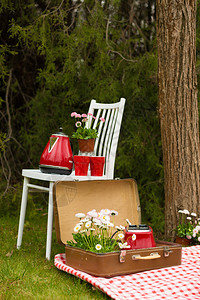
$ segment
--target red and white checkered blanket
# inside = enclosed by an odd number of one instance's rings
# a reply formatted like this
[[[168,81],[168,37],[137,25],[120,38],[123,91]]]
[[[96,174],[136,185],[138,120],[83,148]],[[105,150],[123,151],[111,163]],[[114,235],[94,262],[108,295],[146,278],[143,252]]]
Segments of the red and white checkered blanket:
[[[95,277],[80,271],[73,269],[65,264],[65,254],[59,254],[55,256],[54,263],[57,268],[80,278],[88,282],[105,293],[113,299],[122,300],[127,300],[132,299],[136,300],[143,299],[159,300],[164,299],[170,300],[171,299],[176,299],[180,300],[185,299],[200,299],[200,246],[194,246],[186,248],[182,248],[182,265],[154,270],[123,276],[118,276],[110,278]]]

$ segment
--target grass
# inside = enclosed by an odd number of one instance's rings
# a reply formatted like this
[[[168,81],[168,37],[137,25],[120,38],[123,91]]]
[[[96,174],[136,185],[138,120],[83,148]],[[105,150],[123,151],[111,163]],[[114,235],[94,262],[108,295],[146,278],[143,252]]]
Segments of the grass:
[[[56,240],[55,231],[53,231],[52,252],[51,261],[45,261],[46,243],[46,229],[47,215],[43,210],[39,210],[37,213],[29,214],[25,222],[22,246],[20,250],[16,249],[19,215],[15,216],[5,216],[0,218],[0,300],[13,299],[46,299],[44,300],[53,299],[89,299],[111,299],[109,297],[98,290],[94,290],[91,285],[73,276],[59,270],[54,266],[53,259],[55,254],[64,252],[64,246],[60,246]]]

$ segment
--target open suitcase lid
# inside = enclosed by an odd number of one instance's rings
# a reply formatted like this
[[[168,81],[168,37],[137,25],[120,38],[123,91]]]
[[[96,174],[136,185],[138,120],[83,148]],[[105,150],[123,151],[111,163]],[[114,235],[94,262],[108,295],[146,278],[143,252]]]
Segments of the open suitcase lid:
[[[124,179],[120,180],[108,180],[86,181],[59,181],[54,184],[53,191],[55,226],[57,239],[59,243],[65,245],[68,240],[72,240],[72,235],[75,225],[80,221],[74,214],[81,213],[86,213],[94,208],[98,212],[102,209],[107,208],[111,210],[116,210],[119,214],[115,217],[114,225],[117,226],[121,225],[123,226],[127,225],[126,220],[127,218],[133,224],[137,224],[141,223],[141,212],[138,191],[136,182],[132,179]]]

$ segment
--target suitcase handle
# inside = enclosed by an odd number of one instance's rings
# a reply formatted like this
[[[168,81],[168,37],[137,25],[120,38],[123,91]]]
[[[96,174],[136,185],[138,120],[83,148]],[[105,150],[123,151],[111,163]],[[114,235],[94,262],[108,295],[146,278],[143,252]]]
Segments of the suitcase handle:
[[[153,252],[155,253],[152,253],[148,256],[141,256],[140,254],[134,255],[132,256],[132,260],[149,260],[156,259],[161,257],[162,256],[157,253],[157,252]]]

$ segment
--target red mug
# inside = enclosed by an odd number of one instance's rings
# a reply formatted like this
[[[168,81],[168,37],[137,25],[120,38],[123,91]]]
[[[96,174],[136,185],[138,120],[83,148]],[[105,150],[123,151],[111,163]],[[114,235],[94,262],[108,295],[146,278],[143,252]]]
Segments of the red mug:
[[[90,157],[90,164],[91,172],[91,176],[103,176],[104,167],[105,161],[105,157],[95,156],[97,157]]]
[[[87,176],[89,164],[90,162],[90,157],[88,156],[80,156],[76,155],[78,156],[74,156],[74,160],[75,174],[77,176]]]

